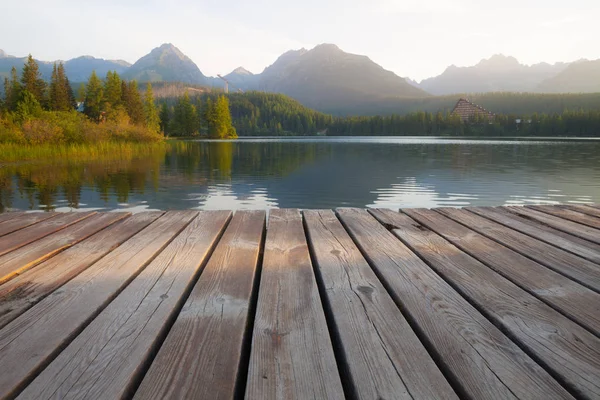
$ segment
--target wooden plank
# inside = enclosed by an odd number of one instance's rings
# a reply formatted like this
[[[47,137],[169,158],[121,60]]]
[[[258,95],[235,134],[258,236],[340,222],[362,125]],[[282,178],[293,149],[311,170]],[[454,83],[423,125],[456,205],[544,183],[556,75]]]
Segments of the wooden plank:
[[[46,236],[40,239],[35,242],[8,253],[0,257],[0,285],[45,260],[83,240],[110,225],[129,216],[131,213],[102,213],[93,215],[77,224],[71,225],[51,235]]]
[[[256,275],[265,224],[265,211],[238,211],[229,225],[183,308],[135,395],[136,399],[160,398],[165,399],[234,399],[246,373],[237,369],[246,367],[240,365],[244,343],[248,344],[249,334],[248,327],[251,297],[258,285]]]
[[[24,228],[5,236],[0,237],[0,256],[33,242],[83,220],[97,213],[94,212],[74,212],[61,214],[45,220],[31,226]]]
[[[263,265],[253,335],[245,399],[344,399],[344,394],[310,258],[301,216],[298,210],[271,210],[268,225]]]
[[[517,206],[510,206],[506,207],[503,207],[503,209],[515,214],[562,231],[567,233],[595,243],[600,244],[600,232],[593,228],[583,225],[539,211],[529,208]]]
[[[600,266],[590,261],[586,260],[548,244],[508,228],[482,217],[464,210],[448,208],[437,208],[436,211],[503,245],[579,283],[600,293]]]
[[[482,207],[468,207],[464,209],[504,225],[510,228],[555,246],[589,260],[600,264],[600,245],[591,242],[555,229],[545,225],[538,224],[529,220],[500,208]]]
[[[529,208],[552,215],[584,225],[588,226],[593,228],[600,229],[600,219],[580,212],[554,206],[526,206],[526,208]]]
[[[441,237],[405,215],[388,210],[375,210],[371,213],[388,227],[393,227],[393,233],[403,241],[409,248],[420,256],[438,273],[498,326],[502,326],[505,332],[509,332],[512,338],[535,359],[539,360],[576,393],[588,399],[600,398],[600,339],[570,320],[475,259],[463,252]]]
[[[90,266],[128,239],[140,231],[161,216],[163,212],[143,212],[114,224],[71,248],[44,262],[35,269],[29,270],[0,286],[0,329],[37,303],[49,294]]]
[[[454,399],[458,398],[392,299],[332,211],[303,211],[310,244],[315,262],[315,268],[324,288],[325,299],[328,304],[339,340],[347,376],[351,383],[353,397],[363,399]]]
[[[13,213],[17,214],[11,218],[7,217],[4,221],[0,221],[0,236],[4,236],[11,233],[45,220],[61,215],[62,214],[57,213],[38,212],[34,213]]]
[[[59,352],[137,275],[198,213],[190,211],[174,211],[167,213],[155,222],[94,264],[0,330],[0,398],[14,396],[23,389],[25,385],[35,377],[42,368],[54,359]]]
[[[420,332],[421,339],[443,367],[444,371],[461,390],[461,397],[476,399],[555,399],[572,397],[545,370],[536,363],[438,275],[389,231],[364,210],[354,209],[339,209],[338,214],[346,228],[405,315]]]
[[[589,289],[554,271],[519,254],[432,210],[418,209],[403,209],[402,211],[421,224],[434,231],[468,254],[477,259],[503,276],[538,298],[587,328],[597,335],[600,335],[600,311],[595,305],[600,304],[600,294]]]
[[[97,399],[101,398],[114,399],[129,397],[145,370],[144,366],[156,352],[191,288],[231,216],[230,211],[202,211],[87,327],[71,343],[18,397],[24,399],[44,399],[54,396],[64,399],[85,398]]]
[[[23,212],[19,211],[20,212],[8,212],[0,213],[0,223],[2,223],[11,219],[25,215],[27,213]]]
[[[558,207],[572,210],[598,218],[600,218],[600,209],[595,208],[587,205],[562,205]]]

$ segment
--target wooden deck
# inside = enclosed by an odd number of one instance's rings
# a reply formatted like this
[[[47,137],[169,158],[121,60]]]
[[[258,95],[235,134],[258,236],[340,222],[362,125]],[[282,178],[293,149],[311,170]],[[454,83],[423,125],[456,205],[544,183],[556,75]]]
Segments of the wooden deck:
[[[312,211],[285,210],[257,211],[180,211],[137,213],[0,213],[0,398],[41,399],[189,398],[204,399],[566,399],[600,399],[600,206],[564,206],[498,207],[494,208],[377,210],[347,209]]]

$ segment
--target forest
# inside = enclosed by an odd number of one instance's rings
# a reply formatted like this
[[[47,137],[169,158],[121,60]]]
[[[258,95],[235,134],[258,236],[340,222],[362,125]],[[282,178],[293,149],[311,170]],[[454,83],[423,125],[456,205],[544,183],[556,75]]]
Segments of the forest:
[[[272,135],[277,136],[306,135],[355,136],[477,136],[584,136],[591,137],[600,136],[600,105],[596,108],[591,107],[567,108],[566,105],[585,104],[580,102],[581,95],[574,96],[564,95],[561,100],[565,107],[561,109],[555,104],[561,97],[557,95],[538,95],[539,99],[552,100],[547,103],[539,101],[536,108],[525,99],[523,108],[532,112],[514,113],[497,113],[492,121],[476,118],[470,121],[461,121],[459,117],[450,113],[457,99],[453,97],[452,107],[432,112],[420,111],[387,115],[367,116],[336,117],[318,112],[303,106],[298,102],[284,95],[260,92],[248,92],[228,94],[233,125],[240,136]],[[161,122],[164,132],[171,136],[182,136],[175,121],[181,119],[176,116],[181,102],[192,104],[200,116],[194,120],[201,120],[202,109],[215,100],[220,94],[204,92],[196,94],[191,98],[186,94],[180,97],[167,97],[160,100]],[[521,98],[527,99],[530,97],[505,94],[497,94],[487,99],[495,99],[499,103],[506,103]],[[484,104],[489,109],[495,109],[478,100],[479,104]],[[589,95],[590,100],[600,96]],[[552,112],[543,110],[560,110]]]
[[[465,122],[450,112],[458,97],[452,96],[394,100],[399,108],[373,116],[334,116],[309,109],[290,97],[280,94],[253,91],[225,95],[221,91],[198,88],[175,83],[156,83],[159,95],[155,96],[150,82],[142,91],[136,81],[125,81],[115,72],[108,72],[103,80],[93,72],[85,84],[81,84],[75,94],[61,63],[54,65],[50,82],[43,81],[35,60],[30,55],[20,74],[14,67],[4,82],[4,96],[0,102],[0,144],[33,145],[80,144],[112,141],[121,142],[154,142],[166,137],[205,137],[222,139],[240,136],[345,135],[476,136],[600,136],[600,94],[563,94],[491,93],[470,95],[469,99],[496,113],[493,120],[477,118]]]

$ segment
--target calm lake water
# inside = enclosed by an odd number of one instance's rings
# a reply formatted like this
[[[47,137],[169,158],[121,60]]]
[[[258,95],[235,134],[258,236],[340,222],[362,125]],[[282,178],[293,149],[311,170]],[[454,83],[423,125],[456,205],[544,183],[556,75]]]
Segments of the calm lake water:
[[[0,165],[0,210],[93,210],[242,209],[285,208],[386,207],[489,206],[519,204],[600,203],[600,140],[488,140],[402,137],[398,138],[343,138],[241,139],[237,141],[172,141],[164,148],[143,156],[111,160],[33,162]]]

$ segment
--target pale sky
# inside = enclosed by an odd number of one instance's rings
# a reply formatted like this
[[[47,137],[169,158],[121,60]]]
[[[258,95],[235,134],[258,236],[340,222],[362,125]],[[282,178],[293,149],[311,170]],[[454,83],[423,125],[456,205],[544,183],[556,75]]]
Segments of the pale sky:
[[[162,43],[171,42],[192,59],[205,75],[226,74],[240,65],[255,73],[259,73],[285,51],[302,47],[311,48],[320,43],[334,43],[347,52],[367,55],[374,61],[399,75],[419,80],[440,74],[448,65],[468,66],[497,53],[514,56],[524,64],[600,58],[600,1],[596,0],[398,0],[142,0],[35,0],[21,1],[1,0],[0,48],[12,55],[23,56],[29,53],[42,60],[67,59],[86,54],[109,59],[123,59],[132,63]]]

